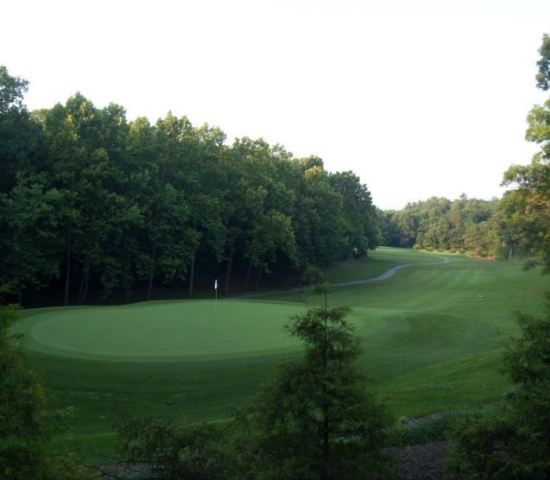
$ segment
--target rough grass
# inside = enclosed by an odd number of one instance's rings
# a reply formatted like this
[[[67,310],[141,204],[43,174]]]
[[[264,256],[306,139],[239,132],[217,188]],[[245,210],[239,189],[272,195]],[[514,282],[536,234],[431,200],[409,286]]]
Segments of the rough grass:
[[[288,316],[320,302],[316,296],[294,292],[251,299],[225,299],[220,303],[217,316],[213,314],[213,301],[149,302],[130,306],[59,309],[41,309],[25,312],[21,330],[28,334],[28,363],[41,373],[54,395],[56,407],[74,407],[74,417],[68,421],[68,432],[59,444],[83,450],[87,457],[97,460],[112,454],[114,424],[121,414],[169,416],[178,421],[208,421],[224,419],[235,408],[247,405],[280,362],[301,354],[299,346],[283,332]],[[396,416],[421,416],[444,410],[468,408],[494,401],[506,390],[508,381],[499,374],[502,345],[516,332],[512,311],[539,312],[543,305],[543,293],[548,287],[548,280],[535,271],[524,272],[519,264],[472,259],[459,255],[445,255],[451,263],[432,264],[439,255],[407,250],[380,248],[369,259],[344,262],[329,271],[332,281],[346,281],[375,276],[398,264],[413,264],[386,281],[359,286],[335,288],[329,299],[331,303],[353,307],[352,320],[365,348],[360,364],[372,381],[372,386],[388,404]]]

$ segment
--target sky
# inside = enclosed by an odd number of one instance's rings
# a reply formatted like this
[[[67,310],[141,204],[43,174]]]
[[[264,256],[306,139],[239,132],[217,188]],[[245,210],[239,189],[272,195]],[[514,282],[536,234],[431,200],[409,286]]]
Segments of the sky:
[[[272,144],[280,143],[297,157],[313,155],[321,157],[329,171],[353,170],[368,187],[378,208],[401,209],[406,203],[436,196],[455,198],[461,194],[486,199],[503,194],[500,184],[504,170],[513,163],[528,163],[537,148],[524,140],[527,113],[532,106],[543,102],[546,96],[535,87],[536,62],[543,32],[550,33],[550,0],[207,0],[103,1],[18,0],[3,3],[0,33],[0,65],[5,65],[10,73],[31,82],[25,99],[28,109],[49,108],[79,91],[100,108],[113,101],[126,107],[129,120],[143,115],[153,121],[171,111],[178,116],[186,116],[196,125],[207,123],[225,130],[229,141],[240,136],[260,137]]]

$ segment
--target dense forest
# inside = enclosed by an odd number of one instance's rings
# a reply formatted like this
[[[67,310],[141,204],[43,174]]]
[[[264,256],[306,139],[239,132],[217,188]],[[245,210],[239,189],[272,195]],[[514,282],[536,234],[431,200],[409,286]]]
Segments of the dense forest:
[[[374,206],[369,190],[352,171],[329,173],[319,157],[296,158],[282,146],[248,138],[237,138],[230,144],[222,130],[206,125],[196,127],[185,117],[179,118],[170,113],[153,124],[143,117],[128,121],[123,107],[113,104],[100,109],[79,93],[51,109],[29,112],[22,101],[28,82],[10,75],[5,67],[0,67],[0,284],[7,284],[20,303],[28,305],[50,303],[78,304],[106,299],[152,298],[170,287],[191,297],[196,289],[210,288],[216,278],[225,294],[258,288],[268,277],[272,282],[296,282],[308,266],[324,266],[346,258],[364,256],[379,245],[457,252],[506,259],[518,256],[530,257],[548,238],[546,205],[532,198],[530,174],[545,186],[548,181],[548,103],[534,108],[528,116],[527,139],[544,145],[529,167],[512,166],[504,175],[504,184],[515,186],[499,200],[433,198],[409,204],[401,211],[381,211]]]
[[[28,112],[22,101],[28,82],[10,76],[5,66],[0,68],[0,162],[3,171],[0,181],[0,284],[9,283],[23,302],[29,301],[26,292],[48,292],[66,304],[87,302],[91,292],[130,299],[138,290],[149,299],[156,285],[184,288],[190,297],[196,287],[210,286],[218,277],[223,291],[257,288],[263,274],[297,275],[308,265],[326,265],[343,258],[365,255],[379,244],[377,217],[368,189],[353,172],[328,173],[320,158],[296,159],[280,145],[271,146],[264,141],[240,137],[228,146],[224,132],[208,126],[194,127],[187,118],[169,114],[152,125],[145,117],[128,122],[123,107],[112,104],[100,110],[80,93],[48,110]]]
[[[507,217],[502,210],[499,200],[495,199],[490,201],[470,198],[463,195],[459,199],[451,201],[445,198],[433,197],[427,200],[408,204],[403,210],[380,212],[381,225],[384,244],[390,246],[466,253],[478,256],[507,258],[511,257],[518,248],[513,239],[506,235],[509,226]]]
[[[495,258],[503,260],[521,257],[529,264],[541,263],[534,258],[547,248],[550,216],[544,189],[548,189],[548,167],[544,162],[543,153],[547,143],[542,151],[536,154],[530,166],[512,166],[505,172],[503,184],[516,187],[507,191],[501,199],[484,200],[472,198],[463,195],[455,200],[438,197],[407,204],[403,210],[378,211],[379,225],[383,244],[388,246],[463,253],[475,256]],[[539,129],[539,136],[543,134],[543,122],[548,123],[548,104],[544,107],[536,107],[529,117],[530,126],[526,138],[531,138],[535,130]],[[534,193],[533,187],[536,181],[543,191]],[[535,117],[536,112],[542,115]]]

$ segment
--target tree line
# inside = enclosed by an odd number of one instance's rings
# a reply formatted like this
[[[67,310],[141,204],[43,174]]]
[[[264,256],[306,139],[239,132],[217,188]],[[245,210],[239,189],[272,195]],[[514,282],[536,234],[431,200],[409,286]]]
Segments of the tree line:
[[[550,270],[550,98],[543,104],[534,106],[527,116],[526,140],[539,144],[540,148],[529,165],[512,165],[504,172],[502,186],[510,187],[500,199],[483,200],[462,196],[455,200],[433,197],[425,201],[410,203],[402,210],[377,211],[383,244],[388,246],[467,253],[478,256],[508,259],[519,256],[525,260],[527,265],[541,265],[544,273]],[[545,34],[539,53],[537,86],[546,92],[550,88],[550,37]]]
[[[235,289],[255,289],[265,274],[297,275],[310,265],[326,265],[349,256],[362,256],[379,244],[378,221],[369,191],[352,171],[329,173],[318,157],[297,159],[280,145],[270,145],[261,139],[239,138],[228,144],[223,130],[205,125],[196,128],[186,117],[177,117],[170,113],[153,124],[143,117],[129,121],[122,106],[112,104],[100,109],[79,93],[48,110],[28,112],[22,100],[29,83],[8,73],[6,67],[0,67],[0,252],[0,283],[9,285],[24,302],[26,293],[46,292],[64,296],[64,304],[87,302],[91,291],[130,299],[138,291],[150,299],[156,286],[179,287],[192,296],[196,287],[212,286],[215,277],[226,294]]]
[[[499,207],[500,201],[496,199],[488,201],[462,196],[455,200],[438,197],[433,197],[427,200],[407,204],[403,210],[380,212],[383,243],[388,246],[467,253],[479,256],[510,257],[517,248],[505,234],[507,227],[506,217]]]
[[[524,166],[513,165],[503,175],[503,185],[512,187],[499,199],[486,200],[470,198],[463,194],[456,200],[438,197],[407,204],[403,210],[378,211],[379,223],[383,244],[387,246],[464,253],[476,256],[502,259],[523,258],[528,265],[545,263],[541,257],[541,252],[549,252],[550,212],[548,202],[549,179],[548,156],[548,130],[550,101],[543,106],[536,106],[529,115],[526,139],[543,144],[543,148],[535,155],[531,164]]]

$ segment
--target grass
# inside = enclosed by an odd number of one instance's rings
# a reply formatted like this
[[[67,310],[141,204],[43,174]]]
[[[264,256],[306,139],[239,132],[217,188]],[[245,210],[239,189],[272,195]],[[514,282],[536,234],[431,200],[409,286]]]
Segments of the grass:
[[[219,302],[216,308],[213,301],[202,300],[192,301],[147,302],[109,307],[55,308],[28,317],[21,329],[27,336],[29,350],[61,356],[101,359],[105,361],[126,360],[169,360],[175,357],[185,357],[190,360],[208,357],[248,356],[296,348],[296,344],[284,333],[283,327],[289,317],[304,309],[300,304],[273,303],[266,308],[266,302],[259,302],[227,299]]]
[[[114,425],[121,414],[153,415],[171,417],[178,421],[211,421],[226,418],[233,409],[249,404],[278,363],[300,355],[300,346],[283,331],[289,316],[320,302],[316,296],[295,292],[247,299],[223,299],[215,316],[212,302],[207,300],[148,302],[129,306],[40,309],[26,311],[19,329],[27,334],[28,363],[40,372],[54,395],[56,407],[73,407],[75,412],[65,436],[59,440],[61,446],[80,449],[88,459],[99,460],[112,454]],[[372,386],[388,404],[396,416],[422,416],[443,410],[467,408],[495,401],[508,387],[507,380],[499,374],[502,346],[517,331],[513,318],[514,309],[537,314],[542,310],[544,293],[549,282],[536,271],[523,271],[519,264],[473,259],[458,255],[446,255],[450,263],[434,263],[441,255],[380,247],[369,259],[344,262],[328,271],[334,282],[350,281],[376,276],[397,264],[412,264],[384,282],[335,288],[329,302],[353,307],[351,319],[362,342],[361,367],[372,380]]]

